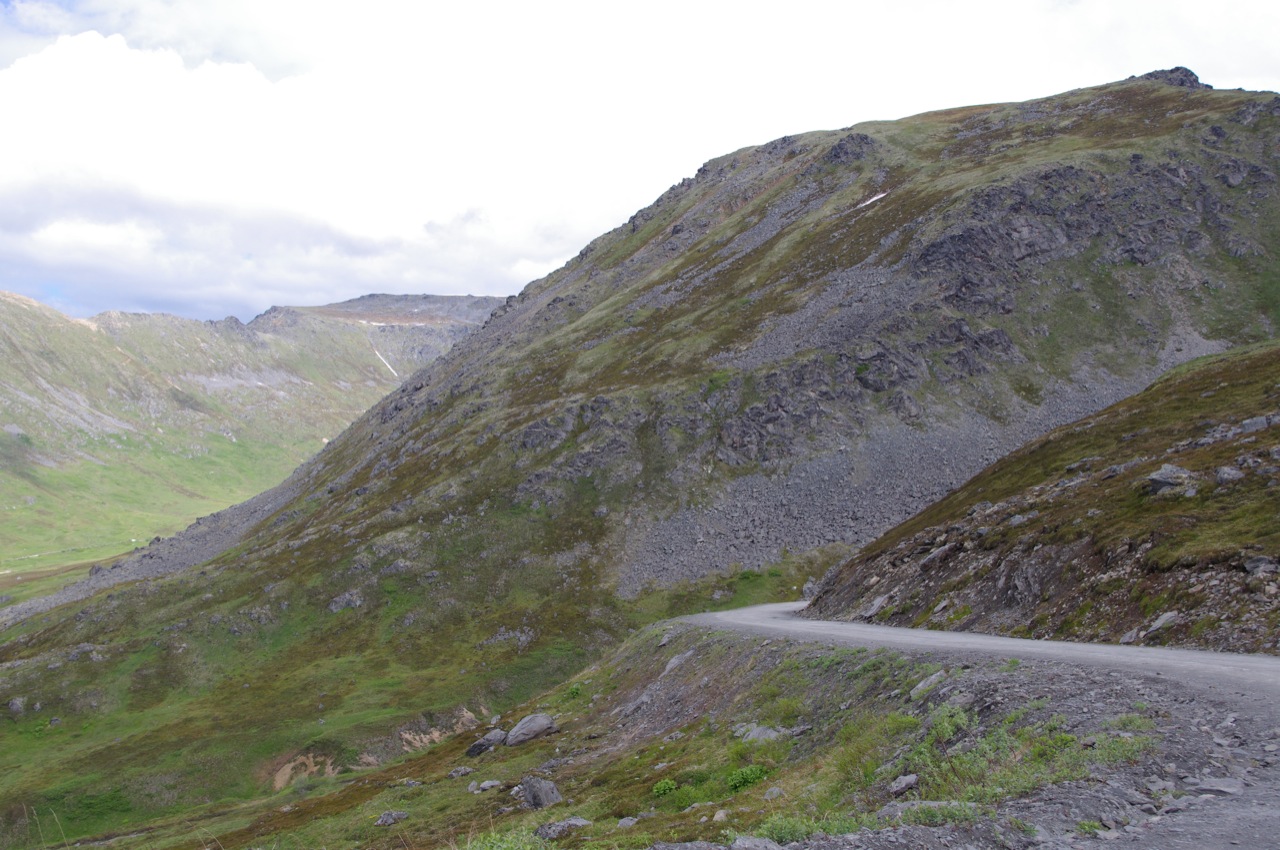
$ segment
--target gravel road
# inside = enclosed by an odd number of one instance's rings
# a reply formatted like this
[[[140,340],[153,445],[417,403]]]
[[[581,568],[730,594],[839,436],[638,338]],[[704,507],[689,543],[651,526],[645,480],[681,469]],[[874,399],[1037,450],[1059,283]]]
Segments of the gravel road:
[[[1159,759],[1177,761],[1180,766],[1201,758],[1200,777],[1150,776],[1151,780],[1172,778],[1179,794],[1176,806],[1102,835],[1124,846],[1166,850],[1280,847],[1280,766],[1273,754],[1280,743],[1280,658],[1187,650],[1018,639],[973,633],[922,630],[799,618],[795,614],[805,603],[783,603],[689,616],[684,620],[702,626],[801,641],[889,649],[950,664],[1014,657],[1041,671],[1037,688],[1054,678],[1124,682],[1132,689],[1133,702],[1154,700],[1169,714]],[[1007,835],[999,837],[951,828],[931,832],[913,826],[908,834],[899,829],[805,842],[805,850],[853,850],[910,845],[923,848],[951,846],[1077,848],[1097,846],[1097,839],[1052,830],[1011,844]],[[1027,819],[1077,801],[1080,788],[1046,788],[1033,800],[1013,801],[1007,809]],[[1209,783],[1196,787],[1210,771],[1242,778],[1230,793],[1210,790]],[[1068,712],[1087,694],[1057,693],[1056,698]],[[1100,777],[1097,786],[1119,786],[1118,777]],[[1140,784],[1146,776],[1124,778]]]

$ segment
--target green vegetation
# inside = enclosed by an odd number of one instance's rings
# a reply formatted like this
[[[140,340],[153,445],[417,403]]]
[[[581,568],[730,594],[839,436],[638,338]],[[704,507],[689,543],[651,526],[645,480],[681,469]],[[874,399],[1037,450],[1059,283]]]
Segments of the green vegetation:
[[[159,315],[104,314],[89,322],[70,319],[31,301],[0,292],[0,354],[10,368],[0,394],[5,410],[0,426],[0,512],[0,573],[19,576],[73,563],[114,557],[275,485],[400,381],[378,360],[379,353],[395,362],[405,374],[446,350],[461,328],[394,327],[396,315],[379,316],[384,332],[371,337],[369,327],[337,305],[325,311],[291,310],[292,321],[255,323],[254,330]],[[14,598],[34,595],[26,587]]]
[[[194,813],[209,842],[229,849],[274,843],[345,848],[403,841],[407,846],[542,847],[531,829],[548,820],[577,815],[592,822],[557,841],[575,847],[606,841],[639,848],[654,842],[718,838],[721,830],[793,842],[818,832],[843,833],[892,824],[972,824],[993,814],[992,805],[1051,783],[1081,778],[1090,766],[1136,758],[1151,745],[1146,737],[1126,737],[1106,731],[1130,722],[1118,717],[1096,730],[1092,748],[1080,744],[1042,700],[1025,704],[1014,712],[984,716],[943,704],[914,717],[901,689],[931,670],[890,653],[797,646],[768,657],[758,653],[758,639],[663,627],[641,631],[603,661],[584,670],[575,682],[602,686],[603,702],[560,717],[560,734],[471,759],[462,754],[474,735],[463,734],[375,769],[296,783],[263,803],[198,808]],[[582,748],[581,757],[554,770],[554,781],[572,804],[553,813],[515,810],[494,816],[494,797],[469,793],[465,779],[447,778],[451,769],[465,763],[510,785],[560,751]],[[816,728],[795,740],[747,743],[733,737],[733,724],[766,711],[780,682],[806,691],[807,716]],[[655,689],[661,694],[680,694],[699,718],[682,726],[656,725],[619,746],[616,709]],[[192,813],[156,820],[153,832],[120,845],[161,848],[189,843]],[[882,821],[874,814],[889,800],[888,781],[905,771],[919,771],[920,785],[896,821]],[[512,717],[545,705],[564,704],[570,682],[513,709]],[[406,811],[409,816],[390,830],[371,826],[377,815],[387,810]],[[726,664],[741,676],[700,687],[707,671]],[[692,649],[700,660],[666,670],[669,660]],[[638,825],[620,834],[615,821],[647,812]],[[727,823],[701,819],[720,809],[733,814]],[[660,762],[666,775],[655,782],[651,772]],[[979,774],[979,762],[991,768],[987,782]]]
[[[752,764],[735,770],[728,775],[726,783],[730,790],[737,791],[744,789],[764,780],[767,774],[763,766]]]
[[[661,780],[654,785],[652,791],[654,796],[661,797],[666,796],[676,791],[678,786],[674,780],[668,778]]]
[[[980,292],[972,303],[914,279],[881,293],[875,270],[922,263],[925,249],[963,235],[977,201],[997,208],[1025,189],[1028,203],[1086,208],[1102,195],[1089,185],[1147,185],[1128,174],[1132,155],[1209,162],[1199,136],[1256,96],[1232,92],[1192,92],[1135,81],[1069,93],[1044,104],[976,107],[863,126],[875,145],[856,163],[834,163],[827,155],[847,131],[798,135],[785,151],[745,150],[707,164],[711,178],[687,182],[523,294],[499,329],[502,347],[481,347],[406,384],[298,471],[287,502],[233,548],[192,572],[126,586],[5,629],[0,646],[3,691],[28,701],[0,732],[0,843],[37,845],[27,811],[58,811],[69,840],[150,829],[120,844],[161,848],[215,837],[223,848],[281,845],[344,847],[475,840],[526,842],[534,814],[494,814],[494,800],[447,778],[469,740],[448,734],[466,719],[545,708],[562,715],[562,738],[486,754],[476,763],[510,781],[578,747],[588,753],[555,776],[594,826],[580,840],[603,839],[611,820],[655,809],[621,845],[708,835],[695,802],[747,811],[734,830],[780,814],[762,780],[805,804],[787,830],[861,821],[885,802],[885,765],[919,770],[919,796],[986,805],[993,798],[1079,774],[1090,759],[1127,757],[1142,741],[1104,734],[1097,748],[1084,748],[1048,716],[979,717],[957,709],[927,714],[905,696],[930,670],[884,653],[783,654],[773,667],[725,637],[698,644],[698,662],[744,673],[688,690],[745,722],[821,726],[808,736],[744,743],[719,718],[603,745],[611,711],[632,704],[690,638],[675,638],[663,652],[647,624],[681,613],[790,598],[850,552],[842,545],[788,554],[747,572],[726,545],[708,544],[691,582],[655,554],[647,572],[631,571],[629,546],[724,496],[729,485],[781,479],[838,439],[856,451],[863,433],[889,418],[898,392],[927,400],[937,412],[978,409],[999,420],[1042,398],[1081,363],[1131,376],[1150,368],[1175,306],[1194,327],[1235,327],[1233,339],[1260,337],[1278,276],[1266,250],[1227,262],[1222,244],[1186,256],[1189,290],[1160,288],[1174,264],[1139,268],[1104,239],[1048,251],[1027,290]],[[1238,539],[1276,543],[1274,494],[1254,506],[1241,491],[1214,523],[1186,524],[1172,507],[1127,490],[1119,509],[1076,529],[1041,511],[1047,541],[1087,532],[1121,540],[1154,513],[1163,523],[1150,555],[1154,567],[1216,551]],[[1158,430],[1191,407],[1060,435],[1046,456],[1019,453],[1003,471],[975,479],[973,499],[995,500],[1062,471],[1108,440],[1154,456],[1168,448]],[[22,425],[31,442],[6,438],[0,454],[14,469],[15,510],[41,509],[40,434]],[[145,441],[151,456],[234,454],[230,469],[259,473],[266,463],[224,437],[200,436],[198,451],[167,430]],[[756,345],[770,329],[819,318],[800,309],[840,313],[859,329],[832,323],[762,367]],[[939,339],[963,323],[971,333],[1004,332],[1016,350],[1003,360]],[[355,402],[313,356],[298,369],[333,410]],[[1237,229],[1248,244],[1277,245],[1276,211],[1266,206]],[[193,419],[219,407],[188,388],[164,397]],[[1271,145],[1276,125],[1269,117],[1234,130],[1243,146]],[[1246,376],[1202,388],[1244,408]],[[140,493],[171,468],[155,464],[121,486]],[[392,831],[372,826],[377,814],[391,808],[412,814]],[[969,819],[969,805],[909,817]],[[727,435],[739,426],[751,440],[730,458]],[[1084,176],[1056,184],[1042,175],[1072,168]],[[929,517],[974,504],[953,495]],[[968,355],[981,381],[955,380]],[[909,615],[917,601],[901,600],[883,616]],[[981,545],[1009,546],[1012,537],[997,529]],[[115,462],[124,448],[84,444]],[[675,788],[657,796],[658,763]],[[100,537],[109,549],[129,530],[123,526]],[[973,612],[959,603],[947,616],[960,623]],[[194,485],[184,511],[210,495]],[[674,668],[662,682],[679,682],[692,664]],[[856,270],[845,295],[830,286]],[[746,520],[724,516],[727,535]],[[261,427],[283,426],[286,408]]]

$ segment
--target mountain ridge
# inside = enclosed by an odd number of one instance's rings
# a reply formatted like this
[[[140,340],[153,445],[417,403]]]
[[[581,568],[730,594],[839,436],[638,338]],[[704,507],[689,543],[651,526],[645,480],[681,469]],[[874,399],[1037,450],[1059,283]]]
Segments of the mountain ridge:
[[[413,369],[429,361],[483,320],[500,299],[376,296],[351,306],[331,305],[326,308],[275,308],[246,326],[234,318],[208,323],[166,315],[109,311],[87,319],[72,319],[31,299],[5,294],[0,300],[0,341],[8,367],[0,378],[0,395],[5,401],[0,469],[17,533],[3,536],[3,563],[47,566],[58,562],[38,552],[58,548],[78,553],[78,559],[127,550],[131,538],[145,540],[202,510],[223,506],[274,483]],[[69,533],[61,527],[68,513],[84,513],[103,513],[101,523]],[[122,533],[123,522],[106,518],[108,511],[134,512],[131,534]],[[381,305],[378,325],[360,317],[370,304]],[[171,511],[163,504],[166,488],[183,506]],[[59,492],[77,492],[78,509],[59,497]],[[105,532],[110,542],[93,540]]]
[[[558,270],[510,299],[476,332],[388,395],[273,492],[227,524],[225,541],[193,553],[181,536],[137,554],[154,562],[150,577],[4,627],[0,694],[19,694],[89,726],[55,756],[20,749],[66,779],[57,793],[19,759],[0,786],[13,799],[40,801],[85,790],[69,765],[79,757],[143,785],[161,759],[177,810],[204,798],[251,798],[264,792],[245,772],[303,755],[350,766],[383,761],[440,718],[517,705],[656,618],[742,599],[782,597],[1026,438],[1144,385],[1170,362],[1273,335],[1279,303],[1275,133],[1280,126],[1280,97],[1129,80],[1019,104],[974,107],[782,139],[715,159]],[[121,811],[85,824],[123,824],[161,812],[141,795],[122,793]],[[184,571],[177,556],[212,558]],[[33,734],[40,720],[26,714],[18,727]],[[70,648],[92,644],[93,664]]]

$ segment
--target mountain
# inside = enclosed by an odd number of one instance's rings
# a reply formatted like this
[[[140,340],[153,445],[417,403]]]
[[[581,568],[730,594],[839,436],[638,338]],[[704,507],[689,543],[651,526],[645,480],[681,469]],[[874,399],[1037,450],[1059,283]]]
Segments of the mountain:
[[[229,806],[266,807],[278,770],[304,784],[334,770],[386,764],[444,737],[467,718],[503,712],[565,679],[645,623],[678,612],[786,596],[1025,441],[1122,399],[1187,358],[1269,338],[1280,315],[1280,206],[1275,183],[1280,97],[1206,88],[1183,68],[1019,104],[976,106],[786,138],[719,157],[497,310],[485,325],[392,392],[279,486],[46,598],[0,608],[0,696],[17,706],[0,748],[0,816],[16,833],[28,807],[58,807],[76,837]]]
[[[326,307],[274,308],[245,325],[233,318],[205,323],[161,314],[108,313],[77,321],[23,297],[0,292],[0,401],[0,483],[6,520],[0,532],[0,566],[16,572],[118,554],[154,537],[181,529],[195,516],[235,503],[277,483],[374,402],[481,324],[501,298],[374,295]]]
[[[942,500],[870,544],[832,574],[807,611],[808,616],[1089,641],[1209,647],[1220,651],[1277,653],[1280,610],[1280,426],[1280,346],[1270,343],[1229,352],[1169,373],[1145,391],[1082,420],[1059,429],[1000,460]]]

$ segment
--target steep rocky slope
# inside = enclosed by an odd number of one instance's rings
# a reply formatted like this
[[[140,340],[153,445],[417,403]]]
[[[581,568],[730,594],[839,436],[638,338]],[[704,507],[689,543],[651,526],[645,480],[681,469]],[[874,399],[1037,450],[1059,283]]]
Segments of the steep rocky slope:
[[[0,696],[18,696],[63,718],[55,747],[36,748],[45,714],[23,713],[0,765],[0,796],[15,805],[95,798],[85,764],[119,777],[114,798],[77,808],[76,833],[122,827],[208,799],[252,797],[269,789],[268,776],[295,757],[348,766],[386,761],[466,705],[501,711],[567,675],[648,619],[738,598],[752,586],[776,595],[814,575],[1026,440],[1140,389],[1173,362],[1271,335],[1278,311],[1276,174],[1280,97],[1208,90],[1181,71],[1084,89],[1029,103],[973,107],[786,138],[713,160],[552,275],[531,284],[474,333],[385,399],[276,490],[149,549],[57,600],[77,603],[9,615],[0,651]]]
[[[0,292],[0,483],[5,521],[0,532],[0,568],[17,571],[115,554],[159,533],[176,531],[197,515],[236,502],[273,485],[382,396],[480,325],[501,299],[376,295],[326,307],[274,308],[246,325],[233,318],[205,323],[165,315],[108,313],[75,321],[28,299]]]
[[[1183,645],[1249,652],[1280,652],[1280,372],[1280,348],[1270,342],[1179,369],[1140,394],[1053,433],[1004,458],[943,500],[874,542],[828,577],[807,613],[815,618],[868,620],[893,624],[1106,642]]]

